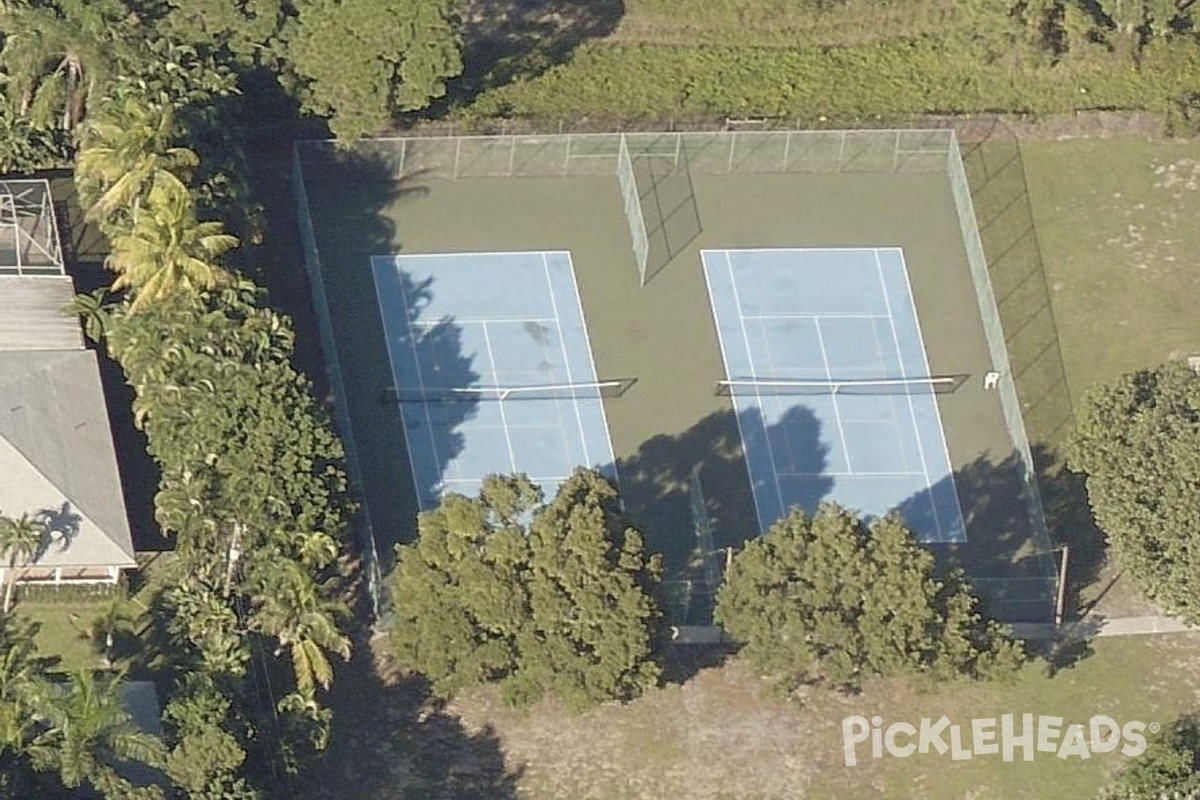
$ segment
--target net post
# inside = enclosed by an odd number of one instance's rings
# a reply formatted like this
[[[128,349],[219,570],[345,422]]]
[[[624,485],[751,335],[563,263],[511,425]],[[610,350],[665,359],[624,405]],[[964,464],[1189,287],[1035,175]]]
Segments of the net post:
[[[396,177],[398,179],[403,179],[406,173],[407,139],[401,139],[400,150],[398,165],[398,173]]]
[[[454,161],[452,171],[452,180],[457,180],[459,176],[462,138],[458,136],[455,140],[455,150]]]

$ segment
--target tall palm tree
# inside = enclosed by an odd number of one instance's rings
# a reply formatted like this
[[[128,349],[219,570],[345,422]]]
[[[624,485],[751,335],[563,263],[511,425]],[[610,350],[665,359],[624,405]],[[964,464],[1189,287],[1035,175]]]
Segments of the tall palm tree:
[[[106,104],[86,122],[76,167],[90,207],[85,218],[92,220],[110,220],[121,211],[128,210],[130,219],[136,222],[139,212],[154,187],[163,187],[178,193],[186,192],[185,182],[200,161],[193,150],[171,145],[175,134],[173,109],[167,104],[157,105],[131,93]]]
[[[160,768],[165,761],[163,744],[157,737],[137,728],[121,704],[120,677],[96,678],[90,670],[81,669],[73,672],[67,687],[52,686],[41,712],[41,730],[29,749],[36,769],[57,771],[62,782],[69,790],[89,784],[107,797],[128,791],[128,783],[118,775],[116,767],[123,762],[139,762]]]
[[[307,699],[313,699],[317,685],[327,689],[333,678],[332,666],[325,651],[336,653],[345,660],[350,656],[350,640],[337,628],[336,615],[342,610],[339,605],[322,597],[318,584],[293,561],[276,561],[258,565],[256,569],[254,608],[249,624],[252,629],[274,638],[277,643],[277,655],[289,650],[293,665],[298,692]]]
[[[36,733],[36,720],[40,715],[39,702],[46,697],[45,674],[46,661],[38,656],[34,640],[37,627],[10,614],[0,615],[0,787],[17,797],[23,796],[23,783],[27,780],[31,765],[28,761],[29,749]],[[9,781],[6,786],[2,779],[6,776]]]
[[[0,63],[8,77],[6,88],[14,107],[22,117],[28,117],[37,126],[55,125],[67,130],[73,129],[83,117],[90,98],[102,92],[108,77],[134,52],[130,45],[130,37],[135,28],[129,24],[127,7],[116,0],[61,0],[55,5],[17,0],[1,0],[0,5],[0,28],[5,34]]]
[[[6,575],[3,605],[3,613],[7,614],[10,610],[17,569],[26,565],[33,560],[41,548],[46,527],[23,513],[19,518],[0,517],[0,552],[6,555]]]
[[[134,294],[130,309],[135,312],[176,293],[196,294],[228,283],[231,277],[217,262],[217,258],[237,246],[237,238],[225,233],[220,222],[197,222],[194,203],[187,192],[156,184],[150,189],[144,209],[134,221],[131,230],[114,238],[106,266],[119,274],[113,284],[113,289],[129,289]]]

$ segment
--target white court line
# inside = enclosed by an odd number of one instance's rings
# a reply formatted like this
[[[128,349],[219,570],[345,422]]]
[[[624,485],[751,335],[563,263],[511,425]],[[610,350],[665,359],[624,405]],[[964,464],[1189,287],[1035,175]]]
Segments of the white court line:
[[[946,461],[947,472],[947,478],[950,482],[954,503],[958,513],[958,518],[963,524],[962,534],[964,542],[966,538],[965,520],[963,517],[953,467],[941,419],[940,410],[937,403],[936,397],[932,397],[937,421],[937,434],[941,442]],[[926,375],[931,374],[926,353],[914,296],[907,272],[907,266],[901,249],[893,248],[900,256],[901,269],[909,299],[910,307],[913,311],[913,321],[921,347],[922,366]],[[956,539],[942,539],[946,541],[960,541]],[[933,499],[931,490],[931,505]],[[939,523],[939,534],[941,528]]]
[[[921,476],[925,477],[925,473],[916,471],[910,471],[890,472],[886,471],[878,472],[832,472],[824,471],[822,472],[783,472],[777,473],[781,476],[820,477],[901,477]]]
[[[560,343],[560,348],[566,372],[566,382],[569,384],[573,382],[570,360],[568,355],[562,330],[561,316],[559,312],[547,257],[543,256],[543,268],[549,294],[556,322],[556,333]],[[576,421],[582,449],[587,466],[591,467],[591,461],[589,457],[587,440],[580,410],[580,403],[574,399],[571,403]],[[559,417],[561,427],[565,434],[565,425],[558,402],[555,401],[556,413]],[[564,438],[563,443],[566,463],[571,463],[571,454]]]
[[[429,405],[422,403],[434,461],[434,467],[438,472],[433,489],[440,493],[444,484],[442,471],[450,466],[448,461],[443,467],[437,445]],[[408,325],[408,337],[412,351],[418,386],[424,396],[427,391],[424,382],[420,359],[417,349],[414,329]],[[404,286],[403,276],[399,282],[404,308],[413,308]],[[419,480],[411,450],[409,456],[414,484]],[[404,409],[400,409],[402,426],[405,430],[406,444],[408,440]],[[376,282],[377,298],[380,305],[381,317],[383,316],[382,298]],[[392,268],[398,273],[403,273],[398,262],[393,262]],[[393,380],[400,385],[396,374],[393,360],[392,365]],[[390,361],[392,361],[391,344],[389,339],[387,345]],[[421,493],[419,485],[414,485],[419,499]]]
[[[767,428],[765,417],[765,409],[760,391],[756,387],[755,394],[760,414],[760,422],[770,461],[770,468],[773,482],[775,486],[781,512],[785,513],[788,507],[784,500],[783,493],[778,480],[778,466]],[[751,345],[742,311],[736,279],[733,272],[731,260],[726,252],[726,261],[729,274],[736,311],[744,340],[750,373],[754,374],[754,362]],[[745,439],[743,439],[743,449],[745,449]]]
[[[940,541],[945,541],[945,536],[932,492],[933,487],[926,460],[920,431],[917,421],[912,396],[908,395],[907,400],[910,411],[910,421],[916,441],[929,498]],[[877,253],[875,257],[881,290],[889,316],[892,338],[902,377],[907,377],[907,371],[904,361],[903,353],[898,340],[898,335],[888,293],[887,282],[882,267],[882,263]],[[924,347],[918,327],[918,339],[920,343],[922,354],[924,354]],[[929,375],[927,363],[924,374]],[[916,313],[914,304],[913,309],[914,322]]]
[[[522,255],[535,256],[543,256],[547,254],[565,254],[570,255],[568,251],[559,250],[541,251],[533,251],[515,250],[513,251],[466,251],[435,253],[423,253],[415,252],[395,253],[390,255],[376,256],[382,258],[392,258],[398,260],[436,258],[493,258],[499,256],[518,256]]]
[[[510,460],[511,469],[514,474],[519,471],[516,464],[515,455],[512,444],[504,408],[504,404],[502,400],[499,404],[499,411],[503,427],[505,440]],[[487,322],[482,323],[484,335],[485,344],[493,376],[499,377],[498,368],[490,342],[490,336],[488,332]]]
[[[744,315],[744,319],[823,319],[886,319],[884,315],[876,314],[845,312],[847,313],[833,312],[829,313],[769,313]]]
[[[733,253],[775,252],[796,253],[819,252],[867,252],[876,253],[882,250],[895,250],[900,248],[886,247],[881,248],[873,247],[846,247],[769,247],[718,249],[702,249],[700,254],[709,253],[715,253],[727,255]]]
[[[850,459],[850,455],[841,421],[840,411],[836,393],[830,397],[835,413],[835,420],[847,467],[850,473],[854,472]],[[820,320],[816,320],[815,327],[827,377],[831,381],[833,380],[829,362],[823,339],[823,335],[821,331]]]
[[[598,374],[590,342],[590,338],[576,279],[573,262],[569,252],[563,251],[551,251],[565,253],[568,265],[572,288],[583,331],[585,345],[592,378],[598,382]],[[617,484],[619,498],[621,485],[617,461],[613,450],[610,430],[606,414],[604,398],[598,398],[607,455]],[[624,509],[624,501],[623,496],[620,501]]]
[[[473,317],[467,317],[455,315],[448,315],[437,320],[415,322],[411,325],[432,329],[444,324],[472,324],[492,322],[528,322],[540,324],[549,324],[558,322],[555,318],[548,317],[543,318],[524,316],[507,317],[503,316]]]

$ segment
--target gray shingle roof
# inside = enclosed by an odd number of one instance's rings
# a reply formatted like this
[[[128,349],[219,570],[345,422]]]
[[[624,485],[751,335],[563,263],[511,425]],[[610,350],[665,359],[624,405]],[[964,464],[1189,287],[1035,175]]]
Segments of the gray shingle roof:
[[[30,276],[0,275],[0,414],[0,514],[41,516],[55,534],[35,565],[47,567],[133,567],[134,554],[96,354],[85,349],[78,320],[61,312],[75,292],[70,276]]]
[[[73,351],[0,352],[0,476],[0,513],[13,517],[24,513],[44,515],[59,534],[36,564],[40,566],[134,566],[134,555],[110,427],[95,353],[81,349]],[[0,279],[1,298],[4,279]]]
[[[61,308],[75,295],[72,280],[65,276],[28,277],[2,276],[0,282],[0,351],[25,350],[77,350],[84,347],[78,319],[62,314]]]

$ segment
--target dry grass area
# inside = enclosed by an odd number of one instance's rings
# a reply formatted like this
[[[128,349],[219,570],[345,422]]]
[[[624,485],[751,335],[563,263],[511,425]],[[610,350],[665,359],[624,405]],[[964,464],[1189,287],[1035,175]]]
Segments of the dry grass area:
[[[803,700],[781,698],[737,660],[699,672],[685,683],[663,687],[628,705],[604,707],[584,715],[572,715],[551,701],[526,710],[509,709],[490,691],[476,691],[438,711],[458,721],[466,735],[494,737],[509,775],[514,776],[516,796],[536,799],[625,800],[884,797],[935,800],[978,797],[1045,798],[1048,785],[1061,798],[1090,798],[1123,757],[1101,753],[1087,760],[1065,759],[1040,752],[1032,763],[1006,763],[998,756],[980,756],[963,762],[934,754],[876,760],[860,745],[858,765],[845,766],[840,721],[849,715],[880,715],[887,723],[945,716],[969,728],[971,719],[1026,713],[1063,716],[1067,722],[1085,722],[1092,714],[1105,713],[1122,723],[1132,720],[1165,724],[1193,705],[1200,689],[1200,635],[1097,640],[1086,657],[1063,666],[1050,678],[1043,662],[1034,663],[1011,684],[955,684],[925,692],[904,681],[876,681],[855,697],[814,689]]]

